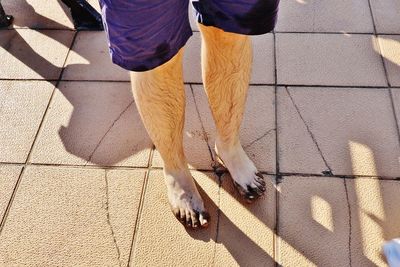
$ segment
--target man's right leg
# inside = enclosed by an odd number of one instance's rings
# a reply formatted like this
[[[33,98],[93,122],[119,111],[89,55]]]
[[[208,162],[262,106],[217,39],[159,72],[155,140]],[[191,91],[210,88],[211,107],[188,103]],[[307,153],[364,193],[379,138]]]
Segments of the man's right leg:
[[[195,228],[200,226],[204,227],[208,225],[209,216],[204,207],[203,202],[188,168],[183,149],[183,133],[185,106],[185,96],[182,75],[182,59],[183,49],[181,49],[178,54],[166,63],[152,70],[141,72],[131,72],[131,81],[134,98],[143,122],[151,139],[160,153],[164,163],[164,174],[168,192],[168,197],[172,210],[177,218],[187,226]]]

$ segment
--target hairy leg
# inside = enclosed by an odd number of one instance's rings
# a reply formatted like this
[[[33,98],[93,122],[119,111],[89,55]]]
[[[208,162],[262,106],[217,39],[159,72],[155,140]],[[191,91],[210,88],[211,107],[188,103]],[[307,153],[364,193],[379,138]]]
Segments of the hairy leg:
[[[151,139],[160,153],[164,163],[164,173],[165,181],[168,191],[168,196],[171,208],[177,218],[188,227],[208,226],[208,214],[205,210],[203,202],[188,168],[183,149],[183,133],[185,106],[185,95],[182,76],[182,60],[183,48],[179,53],[168,62],[152,70],[144,72],[131,72],[131,81],[134,98],[144,125]]]
[[[202,72],[203,80],[208,100],[217,129],[217,135],[215,149],[218,156],[229,171],[231,175],[235,185],[239,191],[248,201],[252,201],[263,194],[265,190],[265,183],[261,175],[257,170],[254,164],[245,153],[240,143],[239,136],[239,130],[244,111],[251,70],[252,57],[251,40],[248,36],[225,32],[217,28],[204,26],[199,23],[199,27],[202,34]]]

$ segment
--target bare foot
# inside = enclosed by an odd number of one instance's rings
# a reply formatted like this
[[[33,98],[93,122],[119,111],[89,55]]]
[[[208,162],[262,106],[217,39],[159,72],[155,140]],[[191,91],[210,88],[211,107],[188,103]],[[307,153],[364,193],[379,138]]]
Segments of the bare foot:
[[[263,195],[266,189],[266,184],[262,175],[256,168],[253,162],[249,158],[243,149],[239,142],[237,145],[229,147],[224,147],[215,143],[215,150],[217,154],[218,159],[228,170],[233,180],[235,186],[241,195],[245,198],[247,202],[252,202],[258,198]]]
[[[192,228],[207,227],[209,223],[210,217],[207,211],[205,210],[203,201],[197,189],[189,170],[169,171],[164,170],[164,174],[168,192],[168,197],[172,211],[178,220],[187,227]]]

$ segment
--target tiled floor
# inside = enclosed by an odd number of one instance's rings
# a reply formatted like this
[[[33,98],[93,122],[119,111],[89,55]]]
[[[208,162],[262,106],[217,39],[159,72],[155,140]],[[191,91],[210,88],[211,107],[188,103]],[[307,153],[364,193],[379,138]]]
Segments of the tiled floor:
[[[328,266],[387,266],[381,248],[384,241],[400,236],[400,146],[399,142],[400,104],[400,0],[370,1],[331,1],[293,0],[281,1],[279,21],[275,32],[253,38],[253,71],[240,137],[245,150],[267,179],[267,194],[253,205],[245,204],[233,188],[228,175],[213,171],[214,126],[201,81],[200,50],[201,37],[192,17],[191,22],[194,32],[185,49],[184,66],[185,93],[187,97],[184,135],[185,151],[194,177],[212,217],[210,228],[200,231],[184,230],[169,210],[162,174],[162,161],[143,127],[130,90],[129,74],[110,62],[104,32],[75,32],[67,10],[60,1],[2,0],[5,10],[16,18],[14,26],[0,30],[0,209],[0,266]],[[97,1],[91,0],[92,4],[99,10]]]

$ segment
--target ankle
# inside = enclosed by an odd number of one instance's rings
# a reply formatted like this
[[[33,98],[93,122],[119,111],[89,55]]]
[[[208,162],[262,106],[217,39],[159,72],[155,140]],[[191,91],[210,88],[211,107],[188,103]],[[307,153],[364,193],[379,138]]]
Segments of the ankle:
[[[168,165],[164,164],[163,169],[164,175],[166,176],[179,177],[190,176],[190,172],[188,168],[187,164],[179,164],[179,166],[177,165]]]
[[[237,149],[241,147],[241,146],[240,142],[238,138],[236,140],[228,141],[221,141],[221,139],[217,138],[215,144],[215,150],[217,154],[222,153],[228,153],[232,152],[237,151]]]

